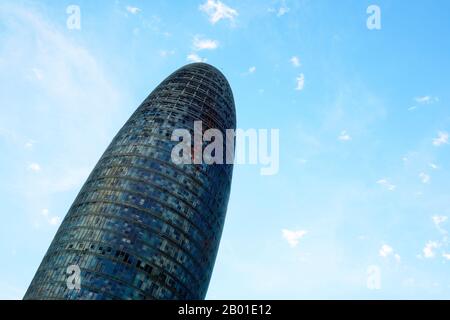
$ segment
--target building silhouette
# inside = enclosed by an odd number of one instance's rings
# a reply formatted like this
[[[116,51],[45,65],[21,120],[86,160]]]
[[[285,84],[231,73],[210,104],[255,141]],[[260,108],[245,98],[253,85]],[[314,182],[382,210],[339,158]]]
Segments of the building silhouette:
[[[176,164],[171,161],[171,151],[178,142],[170,140],[174,129],[187,129],[193,133],[194,121],[203,121],[203,131],[214,127],[225,133],[225,129],[235,129],[236,121],[233,93],[225,77],[215,68],[205,63],[194,63],[179,69],[162,82],[139,107],[116,136],[103,155],[79,193],[57,232],[25,295],[24,299],[193,299],[203,299],[207,291],[217,253],[227,208],[233,169],[233,165]],[[79,288],[70,286],[72,277],[71,265],[81,270]]]

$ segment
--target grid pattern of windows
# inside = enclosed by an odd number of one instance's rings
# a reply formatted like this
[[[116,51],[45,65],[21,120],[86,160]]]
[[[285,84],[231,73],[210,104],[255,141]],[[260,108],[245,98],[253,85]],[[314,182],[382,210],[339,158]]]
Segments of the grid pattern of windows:
[[[40,266],[24,298],[26,299],[203,299],[206,294],[217,253],[226,213],[233,169],[232,165],[178,165],[171,162],[171,151],[178,142],[171,141],[173,129],[186,129],[194,134],[194,121],[202,121],[204,131],[213,128],[221,130],[225,136],[225,129],[235,129],[236,121],[234,102],[231,88],[222,73],[213,67],[203,63],[194,63],[186,66],[175,72],[160,84],[140,106],[116,136],[99,161],[68,212]],[[70,290],[66,282],[68,278],[67,268],[72,265],[78,265],[81,271],[81,290]]]

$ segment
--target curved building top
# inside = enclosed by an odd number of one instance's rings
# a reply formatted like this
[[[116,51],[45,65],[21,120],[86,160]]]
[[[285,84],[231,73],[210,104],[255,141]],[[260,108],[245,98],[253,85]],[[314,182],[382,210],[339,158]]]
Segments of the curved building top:
[[[173,96],[177,90],[183,91],[181,94],[190,96],[198,102],[202,102],[202,106],[204,106],[203,115],[211,116],[216,121],[217,129],[236,129],[236,114],[233,93],[231,88],[226,78],[221,71],[209,64],[205,63],[193,63],[182,67],[174,72],[161,83],[152,93],[149,97],[161,95]],[[199,115],[199,119],[204,118]]]

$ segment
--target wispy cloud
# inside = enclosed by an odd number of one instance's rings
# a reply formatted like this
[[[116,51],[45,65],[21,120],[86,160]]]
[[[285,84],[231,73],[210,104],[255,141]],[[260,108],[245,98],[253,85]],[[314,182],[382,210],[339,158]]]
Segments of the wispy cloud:
[[[36,142],[37,141],[35,141],[31,139],[30,139],[24,144],[24,148],[29,150],[33,148]]]
[[[448,220],[448,217],[446,216],[433,216],[432,219],[434,223],[436,226],[440,226],[440,225]]]
[[[379,255],[382,257],[387,257],[392,254],[393,254],[394,251],[392,247],[388,245],[384,244],[380,249],[379,251]]]
[[[28,170],[35,172],[40,172],[42,170],[41,166],[37,163],[31,163],[30,165],[29,163]]]
[[[16,85],[15,89],[2,93],[2,101],[11,108],[0,108],[1,127],[6,127],[7,132],[18,131],[16,141],[18,148],[15,154],[11,152],[5,160],[9,165],[11,176],[22,175],[16,182],[16,195],[25,205],[22,214],[28,214],[32,219],[39,215],[39,219],[49,224],[58,224],[57,215],[49,215],[48,220],[41,210],[52,206],[66,196],[65,192],[76,192],[86,178],[114,133],[119,125],[123,93],[125,89],[114,84],[114,78],[88,49],[68,35],[64,25],[53,24],[53,20],[47,20],[35,6],[23,6],[11,1],[5,10],[0,4],[0,16],[2,35],[0,46],[1,58],[9,62],[1,67],[0,79],[4,84],[7,79]],[[27,76],[35,65],[43,74],[38,84],[27,82]],[[19,157],[24,147],[26,150],[24,162],[14,162],[14,156]],[[45,169],[34,159],[27,159],[32,155],[45,162]],[[39,150],[31,150],[35,144],[34,140],[39,141]],[[24,167],[30,172],[40,174],[29,174],[24,171]],[[38,101],[31,101],[35,96],[39,96]]]
[[[299,57],[295,56],[294,56],[290,59],[290,63],[295,67],[300,67],[301,65],[301,63]]]
[[[209,18],[209,20],[213,25],[223,19],[227,19],[233,22],[238,15],[238,11],[228,6],[222,2],[217,0],[207,0],[204,4],[200,5],[199,9],[203,12],[207,14]]]
[[[432,104],[440,101],[438,97],[428,96],[422,96],[420,97],[416,97],[415,100],[417,103],[422,104]]]
[[[433,222],[435,226],[440,233],[444,235],[443,243],[444,241],[445,243],[447,239],[446,235],[448,234],[447,230],[444,229],[442,225],[447,222],[448,218],[447,216],[440,215],[436,215],[432,217]]]
[[[422,183],[425,184],[429,184],[431,181],[431,177],[427,174],[422,172],[422,173],[419,174],[419,177]]]
[[[448,144],[448,142],[449,134],[446,132],[438,132],[438,137],[434,139],[433,140],[433,145],[437,147],[442,146],[440,145]]]
[[[50,215],[49,211],[48,209],[44,209],[42,210],[41,211],[41,218],[42,216],[48,225],[54,226],[59,225],[61,221],[61,218],[58,216]]]
[[[384,178],[379,180],[378,179],[377,184],[378,184],[383,187],[390,191],[394,191],[396,190],[396,186],[389,181],[388,179]]]
[[[272,13],[276,13],[277,18],[278,17],[281,17],[288,13],[290,10],[290,9],[287,5],[285,0],[281,0],[279,6],[275,8],[270,8],[269,7],[268,12]]]
[[[300,230],[294,231],[286,229],[283,229],[282,232],[282,236],[288,243],[292,248],[296,247],[299,243],[300,239],[302,239],[307,233],[307,231],[305,230]]]
[[[136,14],[140,13],[142,10],[140,8],[131,6],[127,6],[126,8],[127,12],[128,12],[135,15]]]
[[[193,48],[195,51],[208,50],[213,50],[218,48],[219,46],[219,41],[210,39],[204,38],[200,35],[196,35],[194,38],[193,43]]]
[[[428,241],[424,248],[423,249],[423,256],[428,259],[436,257],[435,256],[435,252],[434,250],[440,246],[438,242],[434,241]]]
[[[435,170],[438,170],[439,168],[439,166],[433,163],[429,163],[429,167]]]
[[[388,258],[392,256],[395,260],[396,262],[400,262],[401,261],[401,257],[397,252],[396,254],[394,250],[390,245],[386,244],[383,244],[380,249],[379,252],[379,256],[384,258]]]
[[[346,130],[343,130],[338,137],[338,140],[341,141],[346,142],[352,140],[352,138],[348,133]]]
[[[257,68],[255,66],[251,66],[246,72],[242,73],[243,76],[247,76],[256,72]],[[260,89],[260,93],[262,93],[265,91],[263,90],[261,91]]]
[[[442,255],[443,258],[448,259],[445,252],[443,252],[448,246],[449,239],[448,238],[448,231],[442,226],[448,221],[448,217],[443,215],[436,215],[432,217],[433,223],[441,235],[441,239],[438,241],[428,241],[425,245],[422,251],[422,254],[417,256],[420,258],[424,258],[429,259],[433,258],[437,256],[437,249],[441,249]]]
[[[280,17],[286,14],[290,11],[290,8],[287,6],[285,1],[283,0],[281,2],[281,6],[279,8],[277,13],[277,17]]]
[[[167,57],[175,54],[175,50],[160,50],[159,54],[160,54],[161,57]]]
[[[208,60],[205,58],[201,58],[198,54],[194,53],[192,53],[187,56],[187,61],[196,63],[197,62],[205,62]]]

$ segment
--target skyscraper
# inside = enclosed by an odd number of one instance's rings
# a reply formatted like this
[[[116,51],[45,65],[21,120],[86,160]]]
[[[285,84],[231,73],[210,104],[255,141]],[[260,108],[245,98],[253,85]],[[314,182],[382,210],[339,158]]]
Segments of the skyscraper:
[[[232,91],[226,79],[220,71],[208,64],[194,63],[179,69],[162,82],[139,107],[116,136],[99,161],[69,210],[47,252],[24,298],[31,299],[203,299],[206,294],[216,257],[225,218],[230,190],[233,166],[229,164],[176,164],[171,159],[171,153],[177,142],[171,139],[174,129],[186,129],[193,133],[195,121],[202,121],[204,130],[215,128],[225,133],[225,129],[235,129],[236,121],[234,102]],[[79,287],[70,285],[75,276],[79,269]]]

